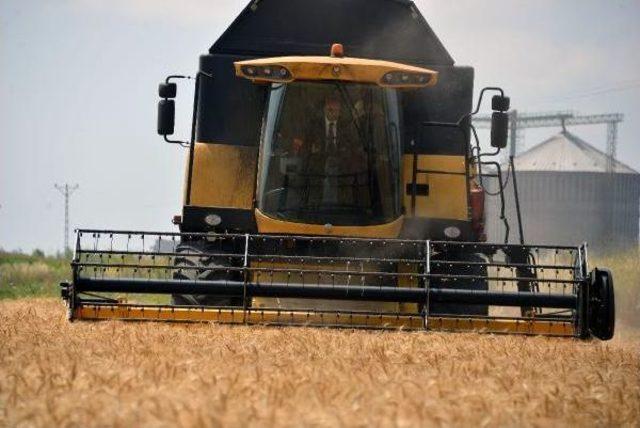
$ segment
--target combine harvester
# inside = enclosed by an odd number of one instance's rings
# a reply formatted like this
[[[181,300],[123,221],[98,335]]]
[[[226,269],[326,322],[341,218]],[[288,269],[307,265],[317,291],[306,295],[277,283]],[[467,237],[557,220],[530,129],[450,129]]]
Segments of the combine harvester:
[[[180,233],[94,230],[77,231],[72,282],[61,284],[70,319],[108,319],[198,321],[246,324],[299,325],[533,334],[611,339],[614,329],[614,300],[611,274],[606,270],[589,268],[586,246],[571,247],[524,245],[519,221],[521,245],[484,243],[485,179],[490,176],[500,184],[496,200],[504,209],[503,174],[495,157],[507,143],[509,100],[500,88],[484,88],[473,108],[473,68],[457,66],[413,3],[405,0],[253,0],[201,59],[196,77],[191,139],[183,142],[169,138],[174,132],[176,82],[186,76],[170,76],[159,86],[158,131],[166,141],[188,147],[183,212],[174,218]],[[471,120],[487,94],[492,93],[491,153],[482,153]]]

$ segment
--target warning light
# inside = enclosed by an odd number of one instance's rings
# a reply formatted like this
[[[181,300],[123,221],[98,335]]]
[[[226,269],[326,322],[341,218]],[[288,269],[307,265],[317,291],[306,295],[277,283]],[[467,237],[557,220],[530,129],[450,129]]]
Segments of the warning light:
[[[342,44],[338,43],[334,43],[331,47],[331,57],[336,57],[340,58],[344,57],[344,48]]]

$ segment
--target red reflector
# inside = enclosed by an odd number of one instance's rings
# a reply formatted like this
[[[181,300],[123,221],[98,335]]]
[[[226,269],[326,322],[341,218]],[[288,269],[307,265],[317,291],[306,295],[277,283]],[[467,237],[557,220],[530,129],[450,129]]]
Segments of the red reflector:
[[[479,185],[475,183],[472,183],[470,191],[471,215],[472,228],[476,236],[476,239],[480,241],[486,241],[486,237],[484,229],[485,212],[485,196],[484,189]]]

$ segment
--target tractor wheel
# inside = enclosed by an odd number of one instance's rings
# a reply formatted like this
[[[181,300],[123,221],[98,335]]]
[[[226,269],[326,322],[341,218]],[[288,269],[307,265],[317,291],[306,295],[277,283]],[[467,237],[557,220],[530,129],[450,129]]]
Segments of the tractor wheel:
[[[213,270],[217,268],[232,267],[232,263],[224,257],[201,256],[195,254],[206,254],[202,246],[196,243],[185,243],[179,245],[175,252],[180,253],[185,253],[191,255],[177,256],[174,263],[176,268],[173,275],[173,279],[196,280],[207,280],[230,279],[239,274],[231,270]],[[198,295],[190,295],[174,294],[172,297],[172,304],[176,305],[197,306],[243,306],[243,300],[242,296],[220,296]]]
[[[488,282],[485,278],[487,277],[487,268],[485,264],[453,265],[433,263],[431,273],[439,274],[462,275],[471,275],[481,277],[473,279],[459,279],[455,280],[438,278],[431,280],[431,287],[436,288],[445,288],[469,290],[488,291]],[[488,305],[472,305],[445,303],[429,303],[429,315],[460,315],[483,316],[488,315]],[[449,255],[444,257],[448,260],[465,261],[473,263],[486,263],[486,261],[480,254],[464,254],[456,257]]]
[[[615,305],[613,279],[612,273],[609,270],[596,268],[591,273],[591,277],[589,293],[589,311],[588,315],[589,321],[589,329],[592,335],[602,340],[608,340],[613,337],[615,328]]]

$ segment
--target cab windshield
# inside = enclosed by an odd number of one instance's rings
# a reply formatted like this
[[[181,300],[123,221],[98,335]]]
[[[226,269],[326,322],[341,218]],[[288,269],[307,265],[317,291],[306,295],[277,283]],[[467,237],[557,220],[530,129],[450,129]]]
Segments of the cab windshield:
[[[371,85],[336,82],[296,82],[288,84],[274,84],[271,88],[263,135],[258,186],[258,207],[265,215],[282,220],[318,224],[347,225],[364,225],[388,223],[400,217],[400,149],[398,104],[395,90]]]

